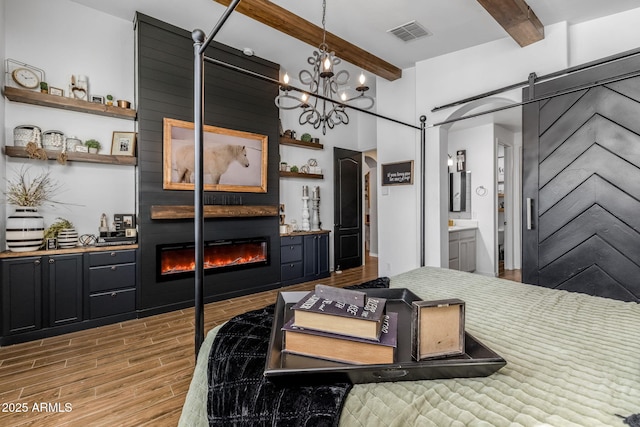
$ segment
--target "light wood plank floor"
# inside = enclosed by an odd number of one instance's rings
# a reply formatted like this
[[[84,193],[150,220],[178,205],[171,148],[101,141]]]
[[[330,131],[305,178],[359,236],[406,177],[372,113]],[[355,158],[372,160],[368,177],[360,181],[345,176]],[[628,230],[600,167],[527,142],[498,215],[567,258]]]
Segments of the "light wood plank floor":
[[[191,308],[31,342],[0,348],[0,426],[110,426],[173,426],[177,425],[195,364],[193,330],[195,311]],[[278,291],[310,290],[319,282],[341,287],[373,279],[378,276],[377,258],[367,256],[366,265],[360,268],[345,270],[326,279],[208,304],[205,309],[205,332],[236,315],[274,303]]]

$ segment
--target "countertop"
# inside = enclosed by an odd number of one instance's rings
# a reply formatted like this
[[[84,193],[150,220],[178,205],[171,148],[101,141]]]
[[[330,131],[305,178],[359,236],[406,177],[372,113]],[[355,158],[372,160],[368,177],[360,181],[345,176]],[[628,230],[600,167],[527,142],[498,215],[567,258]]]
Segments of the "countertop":
[[[448,231],[451,232],[461,231],[466,230],[476,229],[479,227],[472,225],[456,225],[448,227]]]

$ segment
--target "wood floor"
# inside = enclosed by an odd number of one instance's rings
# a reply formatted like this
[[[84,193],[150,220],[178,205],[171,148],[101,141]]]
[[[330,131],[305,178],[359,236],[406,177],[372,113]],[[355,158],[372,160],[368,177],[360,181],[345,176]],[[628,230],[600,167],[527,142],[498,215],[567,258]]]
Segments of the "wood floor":
[[[0,426],[110,426],[173,426],[177,425],[195,364],[193,332],[194,309],[187,309],[12,346],[0,348]],[[238,314],[274,303],[279,290],[309,290],[318,282],[307,283],[209,304],[205,307],[205,332]],[[319,282],[340,287],[373,279],[378,276],[377,258],[369,257],[364,267],[343,271]]]
[[[0,348],[0,426],[84,426],[173,426],[177,425],[195,364],[193,330],[194,309],[186,309],[46,339]],[[274,303],[279,290],[310,290],[317,282],[311,282],[289,287],[209,304],[205,307],[205,332],[240,313]],[[340,287],[373,279],[378,276],[377,258],[369,257],[364,267],[343,271],[319,282]]]

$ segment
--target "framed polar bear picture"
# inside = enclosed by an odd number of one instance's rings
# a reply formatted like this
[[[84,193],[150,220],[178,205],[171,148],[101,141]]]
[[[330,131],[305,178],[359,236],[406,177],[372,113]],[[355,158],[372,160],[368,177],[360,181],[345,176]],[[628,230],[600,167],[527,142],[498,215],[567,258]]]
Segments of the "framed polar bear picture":
[[[268,136],[213,126],[205,125],[203,143],[203,170],[205,191],[251,192],[262,193],[267,192],[267,174]],[[194,123],[168,118],[163,118],[163,188],[170,190],[194,190],[195,172],[195,140]]]

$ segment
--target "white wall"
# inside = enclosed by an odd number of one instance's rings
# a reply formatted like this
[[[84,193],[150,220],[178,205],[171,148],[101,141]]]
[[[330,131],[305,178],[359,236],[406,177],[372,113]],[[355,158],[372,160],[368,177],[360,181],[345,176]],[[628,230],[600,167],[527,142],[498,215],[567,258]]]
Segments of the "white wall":
[[[400,82],[387,82],[379,79],[377,86],[377,102],[380,113],[409,122],[417,122],[417,115],[426,112],[428,125],[444,120],[456,111],[452,108],[430,113],[434,107],[518,82],[527,80],[529,73],[534,72],[540,76],[586,62],[612,55],[640,46],[640,33],[637,29],[637,23],[640,18],[640,9],[573,26],[563,23],[545,27],[545,40],[521,49],[510,37],[500,40],[417,63],[415,68],[403,71],[404,75]],[[418,251],[416,243],[419,225],[412,214],[417,211],[416,201],[419,194],[405,191],[393,193],[393,197],[381,196],[379,200],[380,220],[380,254],[379,263],[381,272],[396,274],[417,266]],[[427,265],[446,266],[443,254],[447,252],[446,216],[442,211],[447,192],[446,169],[446,144],[448,128],[430,128],[427,133],[426,178],[427,193],[426,258]],[[407,155],[399,146],[390,125],[381,126],[382,120],[378,120],[378,160],[381,165]],[[394,232],[394,212],[400,212],[409,214],[399,233]],[[500,95],[517,103],[521,98],[520,89]],[[413,109],[405,105],[412,99],[416,100]],[[400,133],[410,133],[405,129],[399,129]],[[412,158],[418,159],[417,149]]]
[[[382,119],[377,119],[378,139],[378,169],[384,164],[402,161],[414,160],[414,185],[380,186],[380,172],[378,176],[378,235],[379,275],[390,276],[419,266],[419,236],[417,231],[419,226],[419,207],[420,187],[418,178],[420,169],[419,156],[420,134],[417,130]],[[415,83],[416,76],[415,69],[404,69],[402,79],[391,82],[378,78],[376,86],[378,111],[381,115],[405,121],[420,126],[416,111]]]
[[[90,93],[97,95],[113,94],[116,99],[134,100],[134,32],[132,22],[116,18],[67,0],[50,0],[45,8],[39,0],[5,1],[5,16],[1,21],[5,27],[4,56],[44,69],[49,85],[63,89],[67,95],[71,75],[88,75]],[[104,211],[112,221],[114,213],[135,213],[135,167],[73,162],[62,165],[55,162],[17,159],[4,157],[0,162],[5,166],[9,180],[25,165],[30,165],[29,174],[35,176],[40,171],[49,171],[52,178],[64,187],[58,198],[68,204],[53,208],[45,207],[41,209],[47,226],[54,222],[56,217],[63,217],[73,222],[80,234],[97,234],[100,216]],[[13,128],[26,123],[37,125],[44,131],[53,129],[62,131],[67,136],[76,136],[83,140],[94,138],[102,143],[101,153],[110,154],[112,131],[135,131],[136,122],[5,101],[4,122],[2,137],[9,145],[13,145]],[[13,210],[10,206],[5,214],[9,215]]]
[[[5,49],[6,34],[5,29],[5,0],[0,0],[0,41],[0,58],[6,58]],[[0,231],[0,250],[3,250],[6,246],[5,228],[6,206],[4,203],[0,203]],[[3,96],[0,102],[0,129],[5,129],[5,105],[6,101]],[[6,179],[6,168],[3,160],[0,160],[0,181],[4,183]],[[5,134],[4,132],[0,132],[0,148],[2,148],[6,145]],[[5,71],[5,63],[3,60],[0,67],[3,76]],[[0,189],[4,190],[4,185],[0,183]]]

